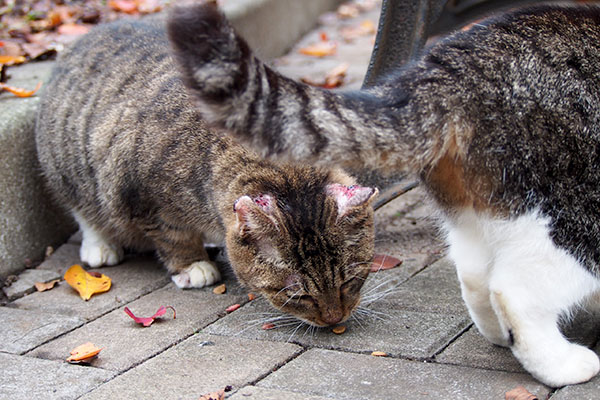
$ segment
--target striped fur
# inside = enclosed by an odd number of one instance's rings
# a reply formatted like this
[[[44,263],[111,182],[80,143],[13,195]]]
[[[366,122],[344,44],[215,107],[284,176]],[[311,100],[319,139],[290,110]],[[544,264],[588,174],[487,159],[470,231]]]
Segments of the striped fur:
[[[356,186],[354,180],[340,170],[278,164],[262,160],[230,139],[222,137],[209,130],[193,106],[171,58],[164,28],[160,21],[140,22],[125,21],[100,27],[74,44],[58,60],[42,100],[36,127],[36,140],[41,165],[49,187],[60,204],[74,213],[84,231],[84,247],[95,251],[95,242],[104,242],[104,251],[114,251],[114,258],[97,262],[117,262],[119,245],[136,249],[155,248],[170,271],[185,277],[175,281],[181,286],[201,286],[215,279],[194,283],[194,273],[184,274],[193,264],[204,274],[209,260],[203,245],[205,241],[225,241],[233,269],[240,280],[252,290],[264,294],[274,305],[315,325],[329,325],[346,319],[359,301],[360,288],[368,272],[373,254],[373,214],[371,202],[377,193],[374,189]],[[94,243],[86,244],[86,232],[92,232]],[[346,188],[342,194],[331,190],[341,187]]]
[[[265,156],[347,167],[357,171],[364,167],[389,176],[403,171],[418,174],[442,212],[451,258],[455,261],[465,303],[480,332],[493,343],[510,347],[523,366],[542,382],[555,387],[588,380],[600,371],[600,361],[593,351],[565,340],[556,323],[600,291],[600,126],[600,6],[541,5],[513,11],[481,21],[438,41],[423,52],[421,57],[364,91],[334,92],[311,87],[282,76],[257,59],[213,4],[176,8],[171,14],[167,29],[180,68],[202,115],[213,125],[224,129]]]

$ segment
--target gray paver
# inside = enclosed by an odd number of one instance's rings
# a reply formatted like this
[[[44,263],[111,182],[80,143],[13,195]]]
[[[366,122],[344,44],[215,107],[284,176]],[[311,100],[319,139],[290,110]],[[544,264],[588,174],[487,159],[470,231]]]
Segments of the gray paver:
[[[195,399],[202,395],[231,385],[235,390],[257,380],[301,352],[301,347],[292,344],[265,342],[203,334],[197,334],[133,369],[121,375],[82,398],[86,400],[97,399],[116,399],[153,398],[162,400],[179,399]]]
[[[26,294],[31,293],[35,290],[35,283],[39,282],[44,283],[48,282],[52,280],[62,278],[59,273],[52,271],[37,269],[28,269],[19,274],[18,279],[9,286],[2,289],[10,301]]]
[[[71,265],[81,263],[79,253],[80,243],[73,243],[71,238],[69,241],[58,248],[54,252],[50,257],[42,262],[37,268],[40,269],[54,271],[62,276]]]
[[[405,311],[394,309],[382,310],[374,306],[374,310],[387,314],[384,320],[371,319],[360,322],[353,320],[346,321],[347,331],[341,335],[334,334],[327,327],[314,331],[305,325],[296,329],[299,323],[294,323],[290,326],[266,330],[261,329],[262,323],[261,316],[274,310],[264,301],[253,301],[235,312],[206,327],[206,331],[214,334],[243,337],[256,339],[298,343],[304,346],[315,346],[324,348],[358,352],[384,351],[392,355],[416,358],[426,358],[431,357],[444,347],[470,324],[470,319],[460,315]]]
[[[112,278],[112,288],[107,292],[92,296],[90,300],[84,302],[75,290],[65,283],[49,291],[34,293],[13,302],[12,305],[18,308],[42,311],[65,315],[76,316],[89,320],[94,319],[128,302],[167,284],[170,280],[166,270],[150,257],[135,257],[117,266],[89,270],[98,271]]]
[[[334,397],[311,396],[304,393],[297,393],[286,391],[269,389],[253,386],[248,386],[235,393],[234,395],[228,398],[228,400],[332,400]]]
[[[396,398],[401,399],[499,399],[504,398],[504,393],[521,384],[543,400],[551,390],[534,381],[529,375],[428,363],[339,352],[328,350],[314,349],[308,351],[256,384],[261,387],[318,395],[326,397],[331,395],[338,399],[367,399],[372,400]]]
[[[551,400],[594,400],[598,399],[600,391],[600,377],[597,376],[587,383],[571,386],[565,387],[559,390],[552,395]]]
[[[514,357],[510,349],[496,346],[489,342],[478,332],[474,325],[469,331],[465,333],[440,354],[436,357],[436,361],[449,364],[515,372],[525,372],[518,361]]]
[[[59,399],[63,400],[74,399],[100,385],[114,376],[114,372],[60,362],[44,360],[23,356],[0,353],[0,398],[14,400],[46,399],[48,400]]]
[[[69,317],[37,311],[20,310],[7,307],[0,307],[0,351],[16,354],[22,354],[64,333],[74,329],[84,324],[84,320],[77,317]]]
[[[148,327],[144,327],[126,315],[121,307],[94,321],[33,351],[28,355],[50,359],[63,359],[68,350],[89,341],[103,348],[101,355],[91,362],[92,366],[119,371],[124,371],[136,365],[184,339],[213,321],[230,305],[247,300],[246,292],[236,287],[228,282],[228,294],[218,295],[212,293],[212,288],[185,290],[178,289],[173,283],[127,305],[134,315],[145,317],[153,315],[159,307],[170,305],[176,309],[176,320],[170,310]]]

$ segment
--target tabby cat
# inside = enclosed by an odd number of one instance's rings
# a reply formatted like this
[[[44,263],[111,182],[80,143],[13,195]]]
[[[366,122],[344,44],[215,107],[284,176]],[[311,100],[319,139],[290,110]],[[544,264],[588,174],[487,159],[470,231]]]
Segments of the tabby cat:
[[[405,171],[417,173],[442,212],[450,256],[456,264],[464,300],[478,329],[490,342],[510,348],[523,367],[545,384],[555,387],[587,381],[600,371],[598,355],[586,347],[567,341],[556,323],[599,290],[600,279],[600,117],[600,8],[596,6],[535,6],[492,17],[445,38],[425,49],[421,57],[366,90],[334,93],[292,81],[261,63],[213,4],[175,9],[169,20],[168,31],[187,85],[192,91],[203,116],[209,123],[223,128],[265,155],[352,168],[369,167],[387,175]]]
[[[41,102],[36,128],[36,139],[40,162],[49,187],[59,202],[72,212],[83,234],[80,256],[90,267],[118,264],[123,258],[122,246],[138,249],[155,248],[180,288],[208,286],[220,279],[220,272],[209,259],[203,245],[205,241],[226,242],[228,257],[239,280],[253,291],[261,293],[275,306],[317,326],[331,325],[346,320],[359,301],[361,287],[368,273],[373,255],[373,210],[371,204],[378,190],[355,185],[354,180],[340,170],[276,164],[262,160],[233,141],[207,129],[186,91],[170,53],[163,21],[131,22],[127,21],[100,27],[77,42],[58,60]]]

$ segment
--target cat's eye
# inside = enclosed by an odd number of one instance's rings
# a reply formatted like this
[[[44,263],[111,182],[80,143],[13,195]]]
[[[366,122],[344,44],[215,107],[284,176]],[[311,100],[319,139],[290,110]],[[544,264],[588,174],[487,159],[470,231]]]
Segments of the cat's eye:
[[[296,296],[291,297],[292,300],[305,303],[309,303],[316,304],[316,303],[313,297],[309,295],[305,294],[304,295]]]
[[[358,277],[354,277],[344,283],[340,288],[341,292],[344,294],[346,294],[357,291],[362,285],[363,280]]]

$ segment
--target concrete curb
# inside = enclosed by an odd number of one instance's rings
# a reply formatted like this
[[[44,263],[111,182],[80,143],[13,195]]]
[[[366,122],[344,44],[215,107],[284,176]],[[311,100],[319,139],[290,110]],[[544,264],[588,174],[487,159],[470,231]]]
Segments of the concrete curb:
[[[70,217],[65,216],[56,206],[52,205],[48,196],[44,191],[36,156],[33,132],[39,97],[20,99],[6,93],[0,93],[0,190],[0,280],[25,268],[25,259],[41,259],[47,246],[62,244],[75,228]],[[225,3],[224,10],[234,25],[263,58],[268,59],[281,55],[316,24],[319,15],[337,6],[342,0],[241,0]],[[48,78],[53,62],[43,62],[8,68],[9,85],[31,88]]]

